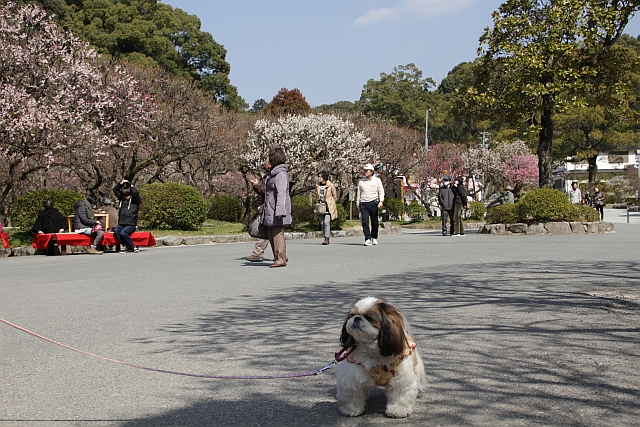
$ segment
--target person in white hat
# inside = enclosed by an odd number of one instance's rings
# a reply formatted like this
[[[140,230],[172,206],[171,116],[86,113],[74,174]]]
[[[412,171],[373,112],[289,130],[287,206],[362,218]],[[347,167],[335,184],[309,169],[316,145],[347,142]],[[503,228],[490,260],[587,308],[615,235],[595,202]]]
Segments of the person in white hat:
[[[384,188],[380,179],[374,175],[374,168],[372,164],[366,164],[363,168],[365,177],[359,181],[357,192],[357,204],[361,219],[365,240],[364,246],[378,245],[378,221],[378,209],[382,207],[385,195]],[[371,229],[368,221],[371,220]]]
[[[505,195],[504,194],[502,203],[505,204],[514,204],[515,200],[513,192],[513,188],[509,185],[507,185]]]

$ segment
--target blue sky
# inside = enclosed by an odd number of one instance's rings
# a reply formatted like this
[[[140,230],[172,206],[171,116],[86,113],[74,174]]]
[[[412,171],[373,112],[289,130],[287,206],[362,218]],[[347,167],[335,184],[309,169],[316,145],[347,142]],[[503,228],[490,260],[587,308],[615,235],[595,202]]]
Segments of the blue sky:
[[[353,101],[359,99],[364,84],[371,78],[378,79],[381,72],[390,73],[395,66],[413,63],[423,72],[423,77],[432,77],[438,84],[456,64],[475,59],[479,40],[484,28],[492,24],[491,13],[500,6],[502,0],[333,0],[315,1],[291,0],[161,0],[165,3],[199,17],[202,23],[202,29],[212,34],[215,40],[227,49],[227,60],[231,66],[230,78],[242,97],[251,105],[260,98],[270,101],[280,88],[299,88],[311,106],[316,106],[344,100]],[[634,36],[640,35],[640,17],[635,17],[625,31]]]

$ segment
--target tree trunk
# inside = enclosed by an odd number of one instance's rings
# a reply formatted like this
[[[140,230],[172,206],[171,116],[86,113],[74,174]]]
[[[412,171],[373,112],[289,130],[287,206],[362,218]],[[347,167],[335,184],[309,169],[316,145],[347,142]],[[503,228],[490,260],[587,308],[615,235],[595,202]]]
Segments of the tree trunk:
[[[539,135],[539,141],[537,153],[539,160],[539,188],[552,187],[552,155],[551,155],[553,135],[553,99],[552,95],[543,95],[542,100],[543,108],[541,116],[541,127]]]
[[[596,162],[597,158],[597,153],[595,156],[591,156],[587,158],[588,164],[588,176],[589,188],[592,188],[597,178],[597,166]]]

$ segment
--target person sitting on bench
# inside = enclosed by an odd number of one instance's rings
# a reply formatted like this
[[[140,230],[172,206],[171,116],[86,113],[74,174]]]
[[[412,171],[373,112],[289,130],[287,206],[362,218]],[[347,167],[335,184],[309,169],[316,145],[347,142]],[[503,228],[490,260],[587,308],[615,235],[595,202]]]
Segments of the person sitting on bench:
[[[49,233],[61,233],[65,231],[67,224],[66,218],[56,209],[54,207],[54,203],[52,199],[47,199],[43,201],[44,210],[38,213],[38,215],[32,230],[33,232],[38,234]],[[55,245],[52,239],[47,248],[47,255],[55,255]]]
[[[91,236],[95,236],[94,242],[86,252],[90,254],[103,254],[103,251],[99,250],[98,249],[104,237],[104,233],[101,224],[99,228],[94,226],[101,223],[94,218],[94,208],[96,208],[98,200],[95,196],[90,194],[85,200],[80,200],[74,204],[75,214],[73,225],[74,231]]]

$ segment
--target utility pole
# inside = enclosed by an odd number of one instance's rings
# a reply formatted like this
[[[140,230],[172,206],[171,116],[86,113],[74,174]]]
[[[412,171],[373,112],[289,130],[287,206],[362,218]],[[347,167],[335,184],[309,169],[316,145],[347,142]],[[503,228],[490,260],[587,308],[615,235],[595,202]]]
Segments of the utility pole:
[[[486,142],[488,139],[489,134],[490,136],[490,132],[486,132],[480,132],[480,134],[482,137],[482,148],[485,148]]]
[[[426,116],[425,135],[425,152],[428,152],[428,127],[429,113],[430,109],[426,109]]]

